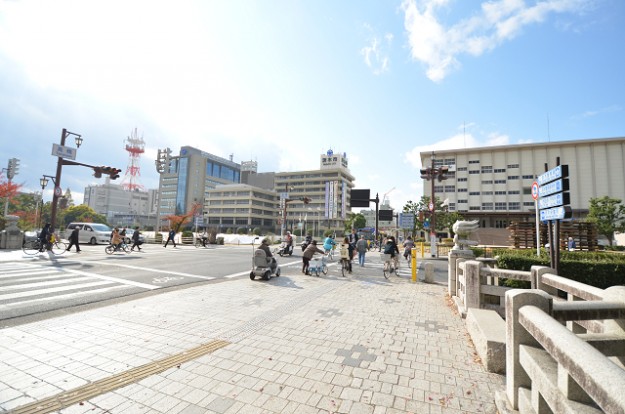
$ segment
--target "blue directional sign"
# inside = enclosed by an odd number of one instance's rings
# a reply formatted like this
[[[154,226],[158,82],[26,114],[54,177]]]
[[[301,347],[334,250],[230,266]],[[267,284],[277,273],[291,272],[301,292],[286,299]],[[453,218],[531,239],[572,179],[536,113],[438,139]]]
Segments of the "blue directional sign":
[[[543,221],[559,220],[568,219],[572,217],[572,213],[569,206],[560,206],[552,208],[543,210],[540,211],[540,220]]]
[[[545,221],[560,220],[572,218],[571,210],[569,206],[570,202],[569,186],[568,173],[569,175],[568,165],[560,165],[539,176],[536,181],[539,185],[538,192],[539,197],[538,202],[538,208],[540,212],[540,220]]]
[[[400,228],[409,229],[414,229],[415,217],[414,213],[400,213],[399,216],[399,220]]]

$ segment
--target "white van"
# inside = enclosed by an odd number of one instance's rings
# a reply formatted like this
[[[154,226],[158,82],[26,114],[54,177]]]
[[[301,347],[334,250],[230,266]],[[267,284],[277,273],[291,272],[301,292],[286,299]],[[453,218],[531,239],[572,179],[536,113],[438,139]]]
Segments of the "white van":
[[[79,226],[79,243],[88,243],[93,245],[98,244],[109,244],[111,235],[112,229],[106,225],[99,223],[79,223],[70,223],[67,228],[65,233],[65,237],[68,238],[75,227]]]

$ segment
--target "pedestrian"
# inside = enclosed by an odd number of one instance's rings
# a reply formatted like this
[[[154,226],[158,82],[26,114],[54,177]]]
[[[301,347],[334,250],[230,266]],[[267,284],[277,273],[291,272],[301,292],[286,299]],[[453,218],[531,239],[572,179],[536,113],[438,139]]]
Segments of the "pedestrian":
[[[571,238],[569,235],[568,240],[568,250],[570,251],[574,251],[576,247],[576,245],[575,241],[572,236]]]
[[[359,265],[364,268],[365,260],[365,254],[368,248],[368,244],[366,240],[365,239],[364,235],[361,235],[360,239],[356,242],[356,250],[358,253],[358,257]]]
[[[131,251],[134,251],[134,248],[137,247],[138,251],[139,251],[143,250],[139,247],[142,243],[140,240],[140,234],[139,227],[137,226],[134,231],[132,235],[132,238],[133,244],[131,248]]]
[[[72,246],[76,246],[76,252],[81,254],[81,250],[79,244],[79,226],[75,225],[69,237],[69,244],[66,250],[66,251],[70,251],[70,250]]]
[[[350,248],[350,260],[352,260],[356,250],[356,244],[358,240],[358,237],[356,229],[352,229],[351,233],[348,237]]]
[[[411,236],[408,236],[404,243],[403,242],[404,251],[403,255],[407,262],[412,260],[412,250],[415,246],[415,244]]]
[[[348,237],[345,237],[343,241],[340,246],[341,261],[347,261],[347,268],[349,273],[352,274],[352,265],[353,249]]]
[[[310,244],[306,248],[303,254],[303,264],[302,273],[307,275],[311,275],[308,271],[310,262],[315,253],[319,253],[324,254],[324,251],[318,248],[316,240],[312,240]]]
[[[170,240],[173,244],[173,247],[176,248],[176,244],[174,239],[176,234],[175,230],[171,229],[168,234],[168,238],[164,246],[162,247],[167,247],[167,246]]]

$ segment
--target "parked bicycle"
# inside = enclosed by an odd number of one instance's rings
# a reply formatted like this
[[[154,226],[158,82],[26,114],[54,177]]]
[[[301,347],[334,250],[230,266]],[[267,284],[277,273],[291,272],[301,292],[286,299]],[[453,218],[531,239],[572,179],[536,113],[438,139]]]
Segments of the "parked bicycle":
[[[54,235],[45,247],[39,239],[27,241],[23,244],[23,252],[29,255],[33,255],[47,251],[51,251],[54,255],[60,255],[64,253],[67,249],[67,244],[56,237]]]

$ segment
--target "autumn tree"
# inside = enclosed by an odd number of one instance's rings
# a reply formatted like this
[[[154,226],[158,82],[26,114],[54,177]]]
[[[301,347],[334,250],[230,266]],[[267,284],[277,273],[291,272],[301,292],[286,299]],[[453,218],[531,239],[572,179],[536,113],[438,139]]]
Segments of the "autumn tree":
[[[170,229],[172,229],[176,232],[179,232],[182,227],[186,224],[191,221],[194,216],[201,210],[201,204],[196,202],[197,203],[193,203],[190,209],[186,214],[178,215],[167,215],[162,218],[166,220],[169,220],[170,224]]]

